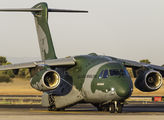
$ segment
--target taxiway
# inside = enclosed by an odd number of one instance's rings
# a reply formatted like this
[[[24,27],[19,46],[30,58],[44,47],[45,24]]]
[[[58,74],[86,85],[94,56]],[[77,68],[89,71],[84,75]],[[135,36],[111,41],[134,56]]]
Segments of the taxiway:
[[[53,119],[58,120],[85,120],[114,120],[112,119],[121,120],[137,120],[141,119],[146,120],[144,119],[155,120],[153,119],[163,120],[164,118],[164,105],[162,104],[147,104],[125,105],[125,107],[123,109],[123,113],[120,114],[116,113],[112,114],[108,112],[98,112],[96,108],[89,104],[78,104],[78,105],[68,108],[64,111],[48,111],[47,108],[44,108],[39,105],[0,105],[0,120],[44,120],[49,119],[49,120]]]

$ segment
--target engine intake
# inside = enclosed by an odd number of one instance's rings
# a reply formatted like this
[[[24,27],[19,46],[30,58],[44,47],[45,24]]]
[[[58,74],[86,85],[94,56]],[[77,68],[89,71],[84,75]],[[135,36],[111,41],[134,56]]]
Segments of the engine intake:
[[[30,82],[32,87],[40,91],[46,91],[54,89],[58,87],[60,83],[61,79],[59,73],[57,71],[51,70],[44,71],[46,70],[42,71],[41,71],[36,74],[31,80],[31,82]]]
[[[54,89],[58,86],[60,82],[60,78],[59,74],[55,71],[51,70],[53,71],[47,71],[43,74],[42,78],[46,87],[50,89]]]
[[[162,85],[162,79],[163,81],[162,76],[158,71],[153,70],[149,70],[147,71],[146,71],[142,73],[140,73],[135,82],[135,84],[136,88],[137,88],[142,91],[145,92],[155,91],[159,89]]]

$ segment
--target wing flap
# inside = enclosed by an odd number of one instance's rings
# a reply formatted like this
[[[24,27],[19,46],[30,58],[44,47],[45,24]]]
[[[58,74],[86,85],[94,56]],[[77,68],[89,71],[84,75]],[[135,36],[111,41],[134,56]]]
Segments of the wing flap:
[[[14,64],[8,65],[4,65],[0,66],[0,69],[1,71],[4,70],[19,69],[24,68],[33,68],[40,65],[56,66],[62,66],[75,65],[75,59],[72,57],[68,58],[62,58],[49,60],[41,61],[37,61],[24,63]]]

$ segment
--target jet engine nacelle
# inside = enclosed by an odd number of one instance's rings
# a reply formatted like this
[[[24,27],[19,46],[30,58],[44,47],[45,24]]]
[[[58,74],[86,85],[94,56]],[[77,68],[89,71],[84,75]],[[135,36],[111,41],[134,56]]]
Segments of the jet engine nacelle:
[[[142,91],[145,92],[155,91],[159,89],[161,87],[163,78],[162,79],[162,75],[157,71],[153,70],[147,70],[149,71],[145,71],[141,73],[140,73],[135,82],[135,84],[136,88],[137,88]]]
[[[41,91],[45,91],[52,90],[58,87],[60,83],[61,79],[59,73],[57,71],[53,70],[44,70],[39,72],[31,79],[30,83],[33,88],[38,90]]]

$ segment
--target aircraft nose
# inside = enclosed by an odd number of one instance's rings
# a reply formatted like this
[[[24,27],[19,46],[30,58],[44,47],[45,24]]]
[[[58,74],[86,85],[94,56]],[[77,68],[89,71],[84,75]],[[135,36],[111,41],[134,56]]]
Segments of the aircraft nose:
[[[117,91],[117,95],[120,97],[125,98],[129,98],[127,97],[131,96],[132,92],[132,88],[128,87],[122,87],[121,89],[120,87]]]
[[[131,82],[129,81],[125,82],[120,82],[119,87],[117,87],[116,92],[118,96],[125,99],[131,96],[131,95],[133,91],[133,86]]]

